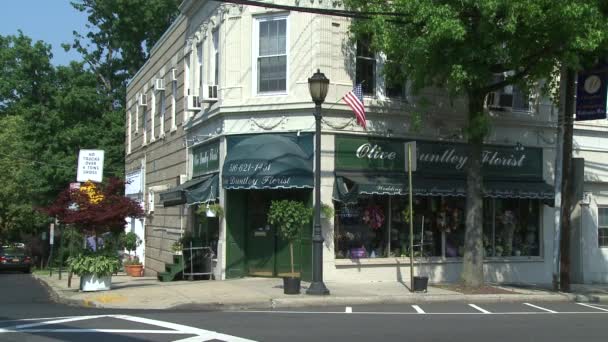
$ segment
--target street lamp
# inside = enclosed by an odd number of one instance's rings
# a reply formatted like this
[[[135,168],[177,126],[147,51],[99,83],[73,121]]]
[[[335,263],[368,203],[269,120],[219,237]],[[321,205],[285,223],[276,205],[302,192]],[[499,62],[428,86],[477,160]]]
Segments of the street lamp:
[[[321,181],[320,183],[321,126],[321,106],[324,101],[328,91],[329,79],[318,69],[316,73],[308,80],[310,94],[315,105],[315,169],[314,180],[315,202],[314,212],[313,245],[313,277],[312,282],[306,293],[310,295],[329,295],[329,291],[323,282],[323,252],[322,248],[324,240],[322,236],[321,225],[320,204],[321,200],[320,191]]]

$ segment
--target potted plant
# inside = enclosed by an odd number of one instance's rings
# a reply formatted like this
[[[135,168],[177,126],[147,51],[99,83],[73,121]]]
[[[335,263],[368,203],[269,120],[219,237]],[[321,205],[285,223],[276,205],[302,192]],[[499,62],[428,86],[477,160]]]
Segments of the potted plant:
[[[300,274],[295,272],[294,266],[293,243],[300,234],[302,227],[310,221],[312,211],[301,202],[292,200],[277,200],[272,202],[267,217],[268,221],[271,225],[275,226],[282,237],[289,241],[291,273],[290,276],[283,277],[284,291],[285,294],[300,294]]]
[[[182,244],[180,241],[176,241],[172,244],[171,249],[172,253],[175,255],[182,255],[182,248],[183,250]]]
[[[71,272],[79,276],[80,276],[80,291],[94,291],[111,290],[111,278],[112,274],[118,271],[120,267],[119,261],[117,258],[110,256],[95,254],[81,254],[77,256],[72,256],[68,258],[68,265]]]
[[[124,231],[125,222],[126,218],[143,218],[143,210],[138,202],[124,195],[124,181],[112,177],[103,183],[86,182],[79,188],[66,188],[55,200],[53,204],[42,210],[49,216],[73,227],[81,232],[87,239],[88,244],[85,251],[69,258],[68,264],[71,272],[81,276],[81,291],[110,290],[111,275],[120,269],[118,235]]]
[[[204,218],[209,217],[216,217],[221,220],[224,215],[224,211],[222,206],[220,204],[216,203],[211,203],[213,204],[208,204],[205,206],[200,206],[197,211],[197,213],[200,217]]]
[[[141,243],[141,239],[134,232],[130,232],[123,235],[122,243],[124,247],[128,252],[128,259],[123,262],[124,269],[127,274],[133,277],[141,277],[143,274],[143,266],[137,256],[132,254]]]

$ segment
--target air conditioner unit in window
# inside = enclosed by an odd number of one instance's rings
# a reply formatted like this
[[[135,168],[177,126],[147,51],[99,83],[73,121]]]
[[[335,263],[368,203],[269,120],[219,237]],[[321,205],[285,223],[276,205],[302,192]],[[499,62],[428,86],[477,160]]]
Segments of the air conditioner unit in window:
[[[146,94],[141,93],[138,97],[138,105],[141,106],[147,106],[147,98]]]
[[[177,70],[176,68],[172,68],[170,72],[171,77],[171,81],[177,81]]]
[[[200,90],[201,100],[201,102],[214,102],[218,101],[217,91],[218,89],[217,85],[213,85],[203,84]]]
[[[160,78],[159,78],[155,80],[155,91],[163,91],[165,90],[164,79]]]
[[[188,111],[196,111],[201,110],[201,105],[199,100],[199,96],[193,95],[187,95],[186,98],[186,106],[185,110]]]

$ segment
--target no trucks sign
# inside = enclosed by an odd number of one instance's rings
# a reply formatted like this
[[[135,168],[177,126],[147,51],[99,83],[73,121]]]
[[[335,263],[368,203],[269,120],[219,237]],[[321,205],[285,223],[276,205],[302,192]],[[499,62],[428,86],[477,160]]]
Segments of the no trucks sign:
[[[79,153],[77,175],[77,182],[84,182],[89,181],[98,182],[102,182],[103,174],[104,154],[104,150],[80,150]]]

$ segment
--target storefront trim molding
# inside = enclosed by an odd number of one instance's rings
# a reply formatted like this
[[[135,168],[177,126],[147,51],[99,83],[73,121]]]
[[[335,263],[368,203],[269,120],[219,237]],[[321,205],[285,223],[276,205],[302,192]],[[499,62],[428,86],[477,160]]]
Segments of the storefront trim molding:
[[[394,266],[396,265],[409,266],[410,259],[406,257],[404,258],[394,258],[350,259],[335,259],[335,266],[340,268],[345,267],[376,266],[379,265],[389,265]],[[511,257],[507,258],[497,257],[489,257],[484,260],[484,264],[507,263],[544,263],[544,257],[527,257]],[[435,258],[426,258],[416,259],[414,263],[417,265],[434,264],[458,264],[463,262],[463,258],[442,258],[439,257]]]

